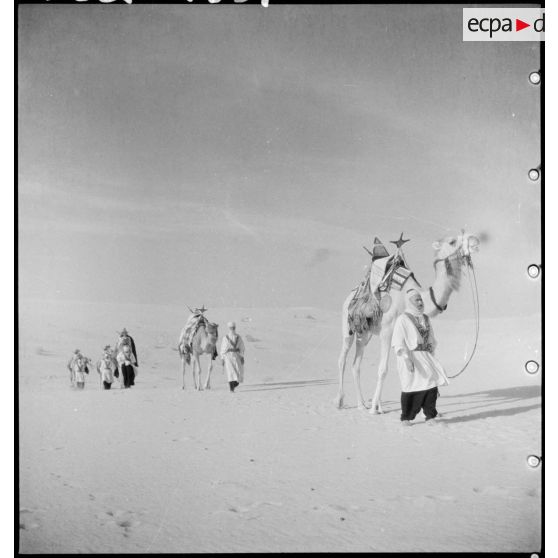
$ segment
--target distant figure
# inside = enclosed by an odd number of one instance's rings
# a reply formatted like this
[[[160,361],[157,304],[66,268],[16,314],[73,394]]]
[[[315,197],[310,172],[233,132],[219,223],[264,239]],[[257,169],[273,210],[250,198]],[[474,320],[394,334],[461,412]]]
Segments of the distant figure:
[[[103,358],[98,362],[97,370],[100,376],[100,380],[104,389],[106,390],[111,389],[115,374],[117,374],[118,367],[112,356],[110,349],[110,346],[106,346]]]
[[[244,359],[245,347],[242,338],[236,332],[236,324],[232,322],[227,323],[228,332],[223,339],[220,354],[222,363],[224,368],[231,392],[234,392],[235,388],[244,380]]]
[[[133,354],[135,358],[135,366],[139,366],[138,356],[137,355],[136,346],[133,338],[129,334],[125,328],[123,328],[117,341],[115,345],[115,356],[117,356],[122,350],[124,346],[129,345]]]
[[[78,353],[75,358],[72,366],[73,368],[75,381],[77,389],[84,389],[85,383],[85,375],[89,373],[88,365],[89,359]]]
[[[75,387],[75,374],[74,365],[76,360],[80,354],[81,354],[79,349],[76,349],[67,364],[67,367],[70,373],[70,383],[71,387]]]
[[[124,388],[128,388],[135,385],[135,378],[137,374],[136,362],[135,355],[133,354],[131,345],[123,345],[122,351],[118,353],[117,359],[123,382]]]
[[[438,386],[448,385],[448,380],[443,368],[434,356],[436,341],[430,320],[424,312],[424,303],[420,294],[416,289],[407,289],[406,294],[406,311],[395,320],[392,342],[397,359],[397,365],[402,389],[401,398],[401,420],[403,425],[408,426],[422,408],[427,421],[433,421],[438,415],[436,408],[436,402],[438,395]]]

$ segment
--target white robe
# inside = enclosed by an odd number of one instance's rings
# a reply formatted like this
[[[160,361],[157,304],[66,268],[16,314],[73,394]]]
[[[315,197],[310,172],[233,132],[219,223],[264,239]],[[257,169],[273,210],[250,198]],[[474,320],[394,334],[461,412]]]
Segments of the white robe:
[[[228,382],[234,381],[243,382],[244,376],[244,367],[242,363],[245,350],[245,347],[242,339],[238,334],[236,337],[236,348],[238,352],[233,350],[235,347],[227,335],[224,335],[221,345],[220,357],[223,361],[226,375]]]
[[[80,383],[84,383],[86,374],[85,370],[87,366],[87,363],[84,363],[80,366],[76,359],[74,363],[72,368],[74,373],[75,381]]]
[[[121,377],[119,378],[123,383],[122,365],[126,362],[126,357],[123,352],[119,352],[117,356],[117,361],[119,370]],[[138,376],[138,368],[136,364],[136,360],[134,354],[130,352],[129,360],[133,367],[134,373],[134,378]]]
[[[448,385],[449,381],[442,366],[433,353],[415,350],[419,344],[430,343],[434,351],[436,343],[431,323],[429,338],[424,341],[411,318],[404,313],[396,319],[393,333],[392,344],[396,354],[398,370],[402,392],[413,392],[425,390],[438,386]],[[406,354],[414,364],[414,371],[410,373],[405,362]]]
[[[101,376],[101,381],[107,382],[112,384],[114,380],[114,376],[113,375],[116,369],[116,364],[111,360],[107,365],[106,359],[101,359],[98,364],[98,371]]]

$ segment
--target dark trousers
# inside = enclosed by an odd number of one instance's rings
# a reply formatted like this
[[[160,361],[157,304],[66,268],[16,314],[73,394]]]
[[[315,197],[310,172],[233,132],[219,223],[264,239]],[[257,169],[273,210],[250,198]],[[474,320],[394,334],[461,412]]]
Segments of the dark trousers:
[[[437,417],[436,402],[438,395],[438,388],[435,387],[430,389],[414,392],[401,392],[401,407],[402,411],[401,416],[401,420],[413,420],[422,408],[427,420]]]
[[[123,377],[124,385],[125,388],[127,388],[133,385],[134,385],[134,375],[135,377],[133,366],[131,365],[122,364],[121,368]]]
[[[111,383],[104,381],[103,380],[103,385],[105,390],[111,389]]]

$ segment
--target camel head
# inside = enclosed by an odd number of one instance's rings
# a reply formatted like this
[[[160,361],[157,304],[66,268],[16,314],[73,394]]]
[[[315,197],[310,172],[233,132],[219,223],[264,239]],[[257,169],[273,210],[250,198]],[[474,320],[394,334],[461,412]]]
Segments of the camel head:
[[[436,258],[441,260],[454,257],[468,257],[473,253],[478,252],[480,243],[479,238],[462,230],[460,235],[446,237],[439,241],[433,242],[433,247],[435,251]]]
[[[443,262],[445,271],[453,289],[458,290],[460,285],[461,273],[464,265],[469,265],[471,262],[470,258],[472,253],[478,252],[480,243],[479,239],[475,236],[462,231],[459,235],[446,237],[439,241],[434,242],[433,246],[435,253],[434,268],[439,262]]]
[[[207,335],[212,341],[216,342],[218,337],[218,324],[208,322],[206,325],[206,331]]]

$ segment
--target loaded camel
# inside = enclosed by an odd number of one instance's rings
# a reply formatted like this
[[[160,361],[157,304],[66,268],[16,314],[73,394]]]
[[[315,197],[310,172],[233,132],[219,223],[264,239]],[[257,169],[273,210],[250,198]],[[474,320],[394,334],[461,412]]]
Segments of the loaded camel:
[[[430,317],[434,317],[444,311],[453,292],[459,290],[462,272],[472,253],[477,252],[481,241],[476,237],[463,232],[456,237],[448,237],[433,243],[435,256],[434,261],[435,278],[431,286],[426,289],[422,288],[411,273],[400,292],[393,289],[389,292],[391,303],[388,310],[380,314],[380,319],[367,330],[358,335],[349,328],[349,308],[356,289],[352,291],[345,301],[342,308],[342,327],[343,343],[338,363],[339,369],[339,390],[335,400],[336,406],[342,409],[344,397],[343,382],[347,357],[356,337],[356,346],[352,369],[357,395],[359,409],[367,409],[362,393],[360,381],[360,368],[365,348],[374,334],[380,336],[380,358],[377,383],[370,410],[371,414],[383,413],[381,399],[383,384],[388,371],[388,363],[391,347],[392,333],[396,318],[405,310],[405,292],[409,289],[413,288],[419,291],[424,301],[426,314]],[[405,241],[401,238],[397,241],[391,241],[396,245],[399,254],[402,245]]]
[[[200,309],[195,309],[192,316],[190,316],[180,335],[178,348],[182,366],[182,378],[183,382],[182,389],[185,390],[185,380],[186,366],[190,364],[191,356],[193,356],[192,370],[194,386],[194,390],[210,389],[210,379],[214,361],[218,354],[216,348],[218,340],[218,324],[209,322],[202,314],[207,310],[203,307]],[[211,355],[206,382],[203,389],[201,383],[201,371],[200,356],[204,354]],[[191,336],[191,332],[195,327],[195,333]]]

